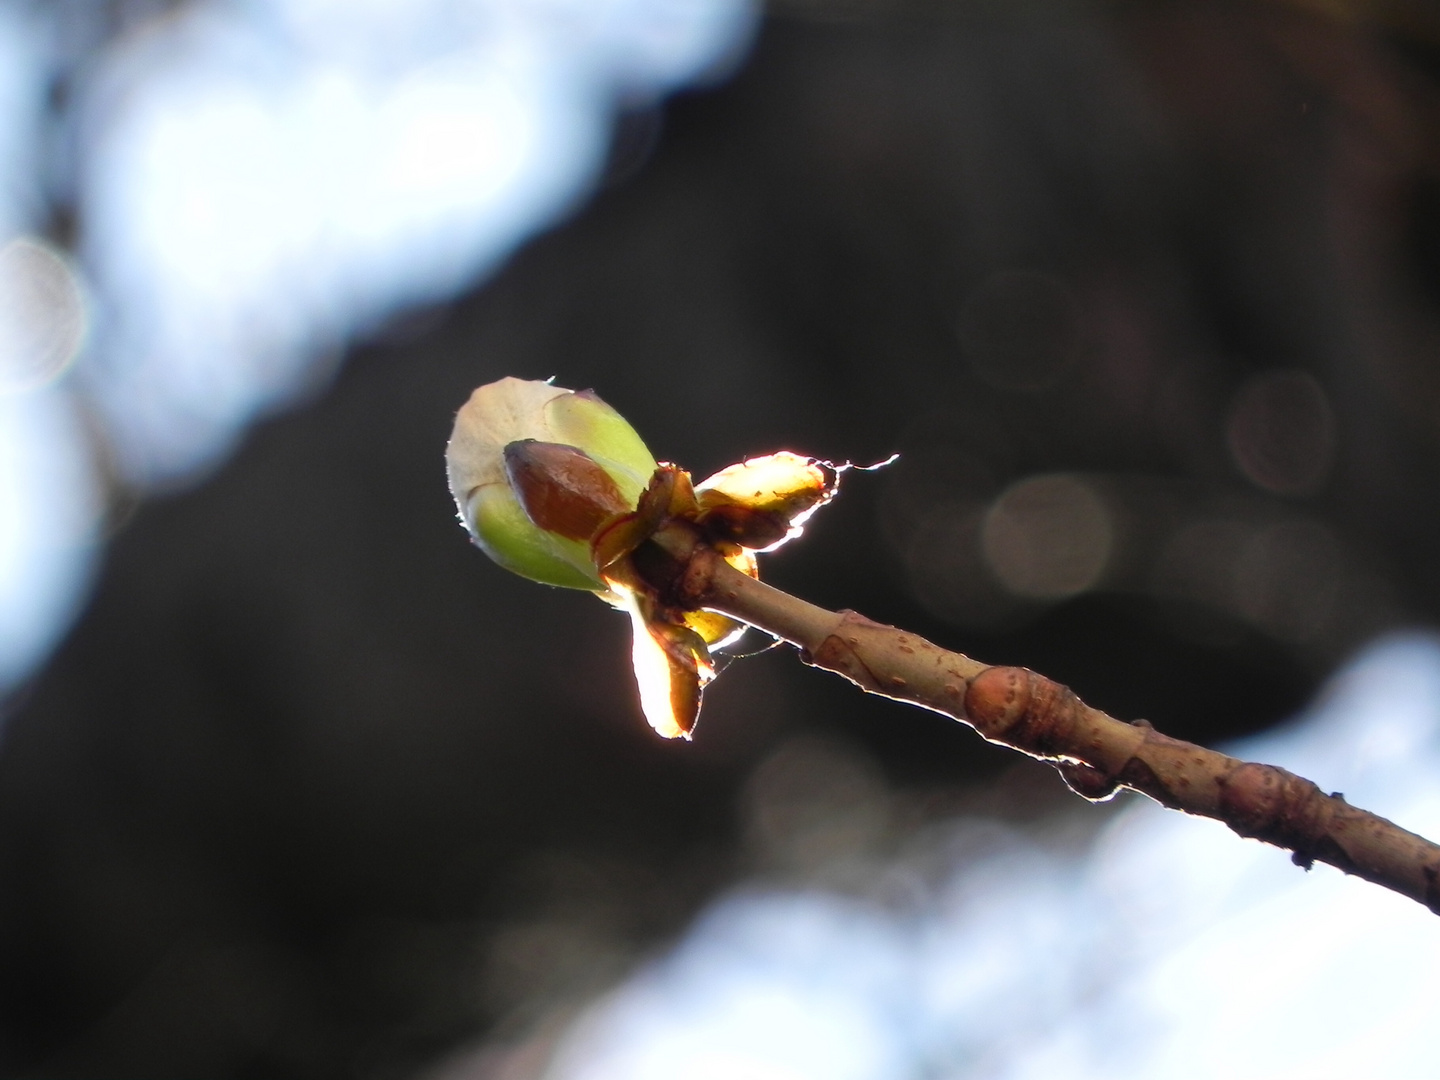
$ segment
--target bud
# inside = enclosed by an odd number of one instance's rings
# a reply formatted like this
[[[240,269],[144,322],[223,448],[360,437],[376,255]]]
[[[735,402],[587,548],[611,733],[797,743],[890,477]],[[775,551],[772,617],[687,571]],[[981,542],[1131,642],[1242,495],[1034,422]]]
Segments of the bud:
[[[480,548],[502,567],[542,583],[594,591],[606,590],[591,555],[590,536],[609,517],[633,509],[658,465],[636,432],[617,412],[590,391],[575,392],[546,383],[508,377],[478,388],[459,412],[447,451],[447,475],[460,517]]]
[[[447,451],[448,480],[462,520],[478,544],[501,567],[543,583],[592,591],[630,615],[634,630],[633,661],[643,710],[651,726],[665,738],[689,738],[697,719],[703,689],[716,675],[710,649],[725,647],[743,633],[743,625],[716,611],[683,609],[638,571],[632,555],[651,537],[674,522],[685,522],[693,537],[742,573],[758,577],[755,553],[774,549],[798,534],[805,519],[834,496],[841,466],[783,451],[728,467],[696,487],[687,471],[673,464],[658,465],[633,427],[589,390],[577,393],[542,382],[505,378],[477,389],[459,413]]]

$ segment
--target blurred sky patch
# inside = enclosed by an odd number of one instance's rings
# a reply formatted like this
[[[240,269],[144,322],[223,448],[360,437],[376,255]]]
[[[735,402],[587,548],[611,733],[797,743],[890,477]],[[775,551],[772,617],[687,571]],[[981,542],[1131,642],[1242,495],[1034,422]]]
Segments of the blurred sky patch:
[[[746,887],[715,903],[677,948],[595,1005],[558,1040],[547,1067],[504,1074],[558,1080],[667,1080],[674,1077],[762,1077],[766,1080],[873,1080],[991,1078],[1010,1080],[1199,1080],[1213,1076],[1406,1079],[1434,1072],[1424,1032],[1440,1004],[1432,968],[1440,927],[1425,907],[1320,864],[1304,874],[1279,851],[1138,798],[1097,836],[1078,844],[1074,835],[1028,832],[982,817],[956,819],[917,839],[906,852],[857,876],[862,889]],[[1312,711],[1286,728],[1230,748],[1241,757],[1285,765],[1425,834],[1440,833],[1440,642],[1419,636],[1382,639],[1341,672]],[[464,1080],[481,1074],[462,1058],[432,1080]]]
[[[748,0],[199,0],[166,7],[138,5],[122,26],[103,25],[109,5],[0,6],[0,461],[0,692],[24,676],[62,631],[83,595],[106,481],[143,491],[185,482],[225,457],[251,419],[323,380],[348,339],[407,307],[439,302],[473,284],[526,238],[577,205],[605,161],[612,115],[724,70],[744,49],[756,15]],[[55,226],[51,200],[69,202],[79,229],[77,266],[39,236]]]

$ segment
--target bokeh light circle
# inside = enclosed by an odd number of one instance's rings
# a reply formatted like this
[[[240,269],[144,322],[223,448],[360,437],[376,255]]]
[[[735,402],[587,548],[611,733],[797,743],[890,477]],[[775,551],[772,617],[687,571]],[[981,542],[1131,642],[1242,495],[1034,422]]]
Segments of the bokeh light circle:
[[[29,391],[53,382],[69,368],[83,347],[88,321],[84,290],[70,262],[43,241],[27,236],[16,237],[0,248],[0,393]]]
[[[1106,567],[1113,543],[1114,527],[1108,508],[1088,483],[1075,475],[1053,474],[1029,478],[1009,487],[991,506],[982,524],[982,547],[988,567],[1005,587],[1017,595],[1033,599],[1056,600],[1075,595],[1095,586]]]
[[[1226,431],[1227,445],[1237,466],[1252,483],[1266,491],[1287,496],[1311,495],[1322,487],[1330,473],[1336,451],[1336,426],[1327,394],[1315,378],[1300,370],[1269,371],[1252,377],[1239,389],[1231,405]]]

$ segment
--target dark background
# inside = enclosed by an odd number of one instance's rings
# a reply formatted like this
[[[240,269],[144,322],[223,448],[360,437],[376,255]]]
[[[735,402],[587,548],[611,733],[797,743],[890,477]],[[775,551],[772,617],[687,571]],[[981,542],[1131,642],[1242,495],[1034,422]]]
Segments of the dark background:
[[[608,177],[574,219],[530,244],[495,278],[448,308],[413,313],[354,349],[334,383],[304,408],[267,422],[204,487],[119,512],[102,577],[85,616],[45,671],[19,693],[0,753],[0,1069],[11,1076],[399,1077],[466,1040],[523,1031],[550,1007],[613,979],[634,956],[678,931],[707,895],[754,866],[743,839],[746,777],[787,738],[815,730],[873,761],[922,818],[971,804],[1011,761],[952,722],[858,693],[779,650],[739,662],[711,690],[694,744],[656,740],[632,702],[626,620],[583,595],[540,588],[500,572],[467,544],[444,485],[443,449],[455,411],[475,385],[509,374],[595,388],[634,422],[656,453],[700,474],[779,447],[860,463],[902,453],[888,471],[853,475],[800,541],[765,562],[766,577],[812,600],[906,626],[990,662],[1021,662],[1069,683],[1091,703],[1203,742],[1261,728],[1300,708],[1325,673],[1378,631],[1440,614],[1440,153],[1440,22],[1400,5],[1336,18],[1300,3],[988,4],[784,5],[771,10],[749,59],[730,83],[622,117]],[[1015,482],[1049,473],[1081,478],[1108,509],[1115,549],[1094,587],[1070,599],[1019,597],[989,570],[977,537],[987,508]],[[1059,789],[1027,771],[1028,814],[1054,807]]]

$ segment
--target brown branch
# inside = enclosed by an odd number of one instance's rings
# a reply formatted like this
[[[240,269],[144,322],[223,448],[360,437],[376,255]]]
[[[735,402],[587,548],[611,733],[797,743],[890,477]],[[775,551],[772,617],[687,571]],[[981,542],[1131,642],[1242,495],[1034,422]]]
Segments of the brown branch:
[[[798,646],[806,662],[846,677],[865,691],[928,708],[973,726],[984,738],[1054,764],[1074,791],[1091,800],[1106,800],[1122,787],[1141,792],[1167,807],[1221,821],[1237,833],[1293,851],[1292,861],[1308,870],[1316,859],[1411,898],[1440,915],[1440,847],[1283,769],[1239,760],[1156,732],[1147,722],[1125,723],[1088,706],[1064,686],[1024,668],[988,666],[851,611],[829,612],[733,570],[685,524],[668,525],[636,559],[637,569],[677,607],[715,609]]]

